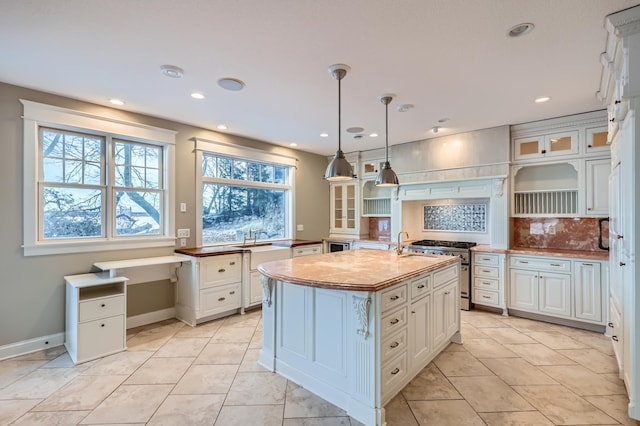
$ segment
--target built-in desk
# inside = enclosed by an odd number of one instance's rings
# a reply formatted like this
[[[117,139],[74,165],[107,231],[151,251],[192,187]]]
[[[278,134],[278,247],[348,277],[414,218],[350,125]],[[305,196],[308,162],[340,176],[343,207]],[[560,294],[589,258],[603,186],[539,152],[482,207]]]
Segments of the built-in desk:
[[[186,262],[190,262],[190,259],[182,256],[174,255],[113,261],[97,262],[93,265],[100,270],[108,272],[110,278],[112,278],[124,275],[128,278],[128,285],[163,280],[168,279],[172,282],[176,283],[177,279],[176,268]]]

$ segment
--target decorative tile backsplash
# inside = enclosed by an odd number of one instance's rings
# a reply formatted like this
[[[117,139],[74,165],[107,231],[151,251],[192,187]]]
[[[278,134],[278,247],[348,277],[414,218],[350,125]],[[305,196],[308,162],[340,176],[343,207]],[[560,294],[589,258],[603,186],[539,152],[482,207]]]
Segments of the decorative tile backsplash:
[[[486,232],[487,220],[487,203],[466,203],[464,204],[455,204],[427,205],[423,206],[424,230],[470,232]]]
[[[510,246],[528,248],[580,250],[585,251],[602,251],[598,246],[598,237],[599,231],[598,226],[599,218],[546,218],[511,218],[511,232],[512,240]],[[602,232],[603,245],[608,246],[608,223],[604,222]]]

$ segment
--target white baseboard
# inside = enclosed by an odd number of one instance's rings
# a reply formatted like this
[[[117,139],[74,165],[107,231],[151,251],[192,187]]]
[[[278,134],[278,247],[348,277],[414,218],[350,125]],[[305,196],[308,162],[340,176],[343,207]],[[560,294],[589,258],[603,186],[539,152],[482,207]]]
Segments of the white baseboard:
[[[63,345],[65,341],[65,332],[54,334],[5,345],[0,347],[0,361],[6,359],[27,354],[54,347]],[[174,307],[138,315],[127,318],[127,329],[141,326],[169,319],[176,318],[176,311]]]
[[[39,351],[63,345],[65,338],[65,332],[54,334],[5,345],[0,347],[0,360],[6,359]]]
[[[127,329],[129,329],[153,323],[169,319],[176,318],[176,309],[173,307],[160,310],[129,317],[128,316],[126,320],[127,324]]]

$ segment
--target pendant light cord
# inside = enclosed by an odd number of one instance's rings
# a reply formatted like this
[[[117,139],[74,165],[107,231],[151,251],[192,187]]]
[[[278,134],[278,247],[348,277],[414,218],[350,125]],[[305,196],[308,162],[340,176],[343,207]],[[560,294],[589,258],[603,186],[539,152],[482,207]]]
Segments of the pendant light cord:
[[[341,151],[341,81],[342,77],[338,77],[338,146],[338,150]]]
[[[386,135],[385,148],[386,148],[385,153],[385,160],[388,164],[388,116],[388,103],[389,102],[385,103],[385,131]]]

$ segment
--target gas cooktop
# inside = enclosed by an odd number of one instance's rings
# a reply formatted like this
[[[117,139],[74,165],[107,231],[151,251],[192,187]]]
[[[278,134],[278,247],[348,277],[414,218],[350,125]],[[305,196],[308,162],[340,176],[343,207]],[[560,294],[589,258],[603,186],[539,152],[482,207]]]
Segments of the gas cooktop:
[[[431,247],[448,247],[453,248],[468,249],[477,245],[475,242],[464,242],[452,241],[430,240],[420,240],[411,243],[412,246]]]

